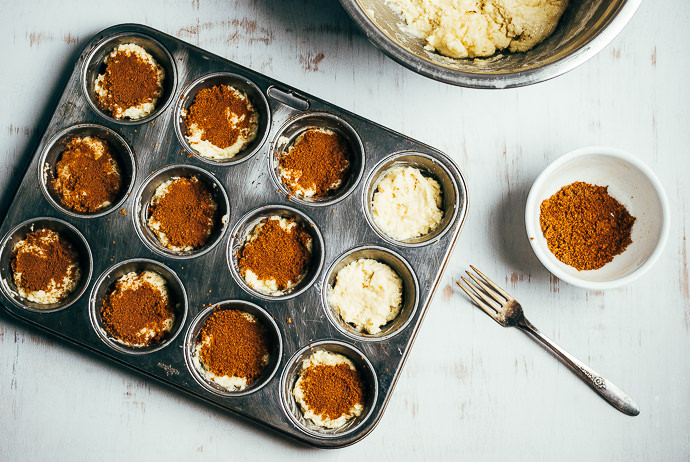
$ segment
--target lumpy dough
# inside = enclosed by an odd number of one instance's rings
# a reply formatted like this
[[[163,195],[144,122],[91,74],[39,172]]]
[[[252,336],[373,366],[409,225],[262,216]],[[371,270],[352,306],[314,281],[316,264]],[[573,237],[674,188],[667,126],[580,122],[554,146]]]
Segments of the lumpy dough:
[[[529,50],[541,42],[553,32],[568,3],[568,0],[387,0],[388,4],[402,15],[411,33],[427,41],[426,48],[454,58],[481,57],[491,56],[499,50],[507,49],[512,52],[521,52]]]
[[[427,234],[435,229],[441,223],[443,216],[441,187],[435,179],[424,176],[419,169],[409,166],[392,168],[379,183],[372,201],[372,213],[374,221],[383,232],[394,239],[402,241],[418,237]]]

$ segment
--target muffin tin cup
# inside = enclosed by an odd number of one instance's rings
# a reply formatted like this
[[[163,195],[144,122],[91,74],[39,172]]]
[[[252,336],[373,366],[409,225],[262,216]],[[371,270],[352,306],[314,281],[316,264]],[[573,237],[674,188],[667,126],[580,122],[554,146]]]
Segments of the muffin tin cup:
[[[363,174],[365,163],[365,150],[360,137],[353,127],[342,118],[326,112],[315,111],[301,114],[290,119],[279,129],[274,138],[270,155],[268,156],[269,162],[269,171],[274,182],[281,192],[293,202],[310,206],[327,206],[332,205],[344,199],[358,186]],[[351,163],[347,180],[331,195],[324,197],[307,198],[294,193],[286,186],[281,177],[279,163],[281,155],[289,149],[300,135],[310,129],[328,129],[340,135],[347,141],[351,156]]]
[[[353,339],[361,341],[381,341],[389,339],[401,332],[408,326],[416,311],[419,300],[419,287],[417,278],[410,264],[400,255],[388,249],[377,246],[362,246],[347,251],[336,259],[326,271],[321,288],[322,305],[330,322],[343,334]],[[371,259],[388,265],[401,279],[403,283],[403,290],[402,305],[400,311],[396,317],[381,327],[381,331],[375,334],[370,334],[356,328],[351,324],[345,322],[336,308],[330,304],[330,293],[335,283],[338,272],[348,264],[359,259]]]
[[[271,315],[264,309],[253,303],[241,300],[227,300],[208,307],[197,315],[186,334],[184,342],[184,359],[188,370],[196,382],[206,390],[223,397],[239,397],[249,395],[258,391],[271,381],[279,368],[283,354],[283,342],[279,327]],[[256,379],[245,389],[241,391],[229,391],[205,379],[199,370],[200,365],[193,358],[196,345],[201,331],[205,323],[213,313],[230,309],[238,310],[253,315],[264,327],[269,338],[269,361],[260,377]]]
[[[186,291],[181,281],[175,272],[161,263],[148,259],[136,258],[117,263],[106,270],[95,282],[89,298],[89,319],[94,330],[105,344],[112,349],[120,353],[138,355],[150,353],[160,350],[173,342],[180,332],[185,324],[188,310],[188,305]],[[169,297],[175,302],[175,318],[172,329],[161,341],[153,345],[140,347],[127,345],[115,338],[104,328],[101,313],[101,309],[105,298],[114,288],[115,283],[123,276],[131,272],[141,272],[150,271],[158,274],[166,281]]]
[[[342,437],[356,432],[365,425],[371,416],[379,394],[378,381],[375,369],[364,353],[352,346],[344,342],[336,340],[322,340],[306,346],[295,353],[285,367],[281,376],[279,388],[281,405],[285,414],[297,429],[313,437],[327,439]],[[340,354],[350,359],[360,373],[365,383],[367,399],[362,414],[347,421],[342,427],[331,429],[318,426],[304,417],[300,408],[293,395],[293,390],[301,370],[303,361],[319,350],[325,350],[332,353]]]
[[[368,223],[381,238],[397,246],[410,247],[418,247],[425,246],[438,241],[458,219],[460,210],[466,210],[465,205],[458,202],[461,197],[463,201],[466,196],[465,190],[461,196],[457,182],[446,166],[438,160],[427,154],[413,151],[402,151],[394,154],[384,159],[375,167],[368,178],[363,191],[362,201]],[[403,241],[394,239],[385,233],[376,223],[373,218],[372,201],[379,184],[388,172],[397,167],[408,167],[414,167],[420,170],[423,175],[433,178],[438,181],[442,191],[442,207],[444,214],[441,222],[435,229],[424,235]]]
[[[230,206],[228,197],[221,183],[215,176],[203,169],[195,166],[178,164],[165,167],[149,176],[142,184],[136,194],[135,210],[133,216],[135,228],[138,235],[148,248],[160,255],[174,259],[183,259],[196,258],[209,252],[221,241],[225,233],[230,216]],[[192,177],[197,176],[209,189],[217,206],[217,221],[208,242],[202,248],[186,251],[174,251],[162,245],[156,236],[148,226],[149,210],[151,200],[159,186],[172,178]]]
[[[121,136],[109,128],[94,124],[79,124],[66,129],[58,133],[51,139],[43,150],[38,165],[38,176],[41,189],[47,200],[59,211],[69,216],[77,218],[98,218],[108,214],[120,208],[130,195],[133,188],[136,175],[136,162],[132,150]],[[60,161],[66,145],[73,139],[88,136],[97,137],[106,142],[111,149],[114,158],[119,165],[123,187],[115,201],[110,205],[94,212],[79,212],[64,206],[51,181],[55,178],[56,164]]]
[[[90,281],[93,269],[93,261],[90,247],[85,237],[72,225],[60,219],[48,217],[29,219],[21,223],[8,232],[0,243],[0,288],[6,297],[17,306],[29,311],[44,313],[50,313],[63,310],[77,301],[84,293]],[[71,244],[78,257],[78,262],[80,273],[79,281],[73,291],[64,299],[58,303],[48,304],[41,304],[27,300],[19,294],[13,280],[13,276],[11,268],[11,258],[14,247],[18,242],[24,239],[28,233],[44,228],[54,231]]]
[[[275,205],[269,205],[251,211],[241,218],[232,231],[230,240],[227,249],[227,264],[234,279],[241,288],[251,295],[258,298],[271,301],[286,300],[300,295],[312,285],[318,277],[324,264],[325,254],[325,245],[321,232],[315,223],[305,214],[296,209],[287,206]],[[294,218],[312,237],[311,261],[306,274],[298,284],[289,292],[283,295],[270,295],[262,293],[252,288],[241,275],[237,255],[244,245],[247,236],[262,220],[274,216],[279,216],[283,218]]]
[[[140,125],[151,121],[163,112],[170,103],[177,87],[177,71],[175,62],[170,53],[159,41],[145,34],[134,32],[126,32],[107,37],[99,41],[89,53],[84,62],[81,74],[82,89],[91,108],[102,117],[113,123],[123,125]],[[105,59],[117,46],[131,43],[138,45],[145,49],[165,71],[165,77],[163,81],[163,91],[157,102],[153,111],[148,115],[140,119],[133,120],[129,119],[117,119],[100,107],[95,92],[95,82],[98,76],[105,72]]]
[[[217,166],[226,166],[235,165],[251,158],[260,150],[265,143],[271,126],[271,111],[266,97],[256,84],[245,77],[236,74],[224,72],[216,72],[202,76],[187,86],[178,99],[174,109],[175,119],[174,127],[176,135],[180,143],[199,160]],[[186,128],[183,113],[187,112],[193,103],[195,98],[199,91],[218,85],[229,85],[247,95],[259,117],[258,128],[256,138],[244,149],[231,158],[227,159],[214,159],[203,156],[191,146],[186,137]]]

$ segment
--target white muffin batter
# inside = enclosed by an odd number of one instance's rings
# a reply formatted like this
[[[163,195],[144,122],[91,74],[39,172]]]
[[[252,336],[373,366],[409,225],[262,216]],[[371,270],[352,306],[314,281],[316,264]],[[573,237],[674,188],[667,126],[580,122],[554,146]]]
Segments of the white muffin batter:
[[[348,264],[337,273],[335,285],[329,291],[329,302],[337,310],[344,321],[353,325],[358,329],[373,334],[380,332],[382,326],[391,321],[399,314],[402,303],[403,283],[399,275],[386,264],[370,259],[359,259]]]
[[[551,35],[568,4],[568,0],[385,0],[391,7],[402,15],[407,25],[406,29],[412,34],[425,40],[427,44],[425,48],[453,58],[466,58],[491,56],[498,50],[507,49],[512,52],[520,52],[529,50]]]
[[[443,217],[441,187],[435,179],[424,176],[418,168],[408,167],[395,167],[388,172],[379,183],[372,201],[372,212],[373,220],[380,229],[391,238],[402,241],[422,236],[432,231],[440,224]]]
[[[356,404],[345,414],[336,419],[332,419],[320,414],[316,414],[314,410],[307,405],[302,384],[302,373],[312,366],[320,365],[331,366],[336,366],[340,364],[347,364],[352,370],[356,370],[355,366],[349,359],[342,355],[322,350],[317,350],[308,358],[303,361],[300,375],[295,384],[293,390],[293,395],[297,403],[301,408],[304,418],[310,420],[315,424],[321,427],[328,428],[338,428],[342,426],[349,420],[362,414],[364,407],[361,403]]]

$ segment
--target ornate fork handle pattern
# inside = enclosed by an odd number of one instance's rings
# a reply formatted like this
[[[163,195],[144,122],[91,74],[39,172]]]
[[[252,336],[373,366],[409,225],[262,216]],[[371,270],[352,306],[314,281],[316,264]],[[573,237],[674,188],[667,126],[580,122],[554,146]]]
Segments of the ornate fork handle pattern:
[[[532,335],[558,355],[579,377],[604,399],[617,409],[627,415],[634,416],[638,415],[640,411],[638,406],[633,399],[622,390],[614,384],[571,355],[547,336],[542,333],[524,317],[517,325],[518,327]]]

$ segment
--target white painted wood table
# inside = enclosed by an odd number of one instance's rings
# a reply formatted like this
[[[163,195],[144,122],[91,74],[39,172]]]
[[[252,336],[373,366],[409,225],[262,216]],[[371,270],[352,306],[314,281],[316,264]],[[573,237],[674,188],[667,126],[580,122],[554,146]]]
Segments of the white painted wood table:
[[[690,134],[689,38],[690,2],[646,0],[628,27],[598,56],[572,72],[548,82],[517,90],[485,91],[456,88],[423,78],[390,61],[366,41],[335,1],[295,0],[268,2],[216,1],[12,2],[0,1],[0,155],[0,202],[3,213],[84,42],[100,29],[121,22],[145,23],[318,96],[448,152],[464,170],[470,191],[470,212],[459,241],[383,419],[372,434],[353,447],[332,451],[311,450],[116,368],[0,315],[0,461],[151,460],[279,460],[387,460],[391,459],[681,461],[690,459],[690,293],[688,282]],[[672,228],[666,251],[653,270],[629,287],[601,292],[584,291],[553,279],[533,255],[524,232],[523,211],[528,187],[547,163],[571,149],[593,144],[611,145],[635,153],[654,169],[667,189],[672,211]],[[531,320],[547,334],[635,397],[643,413],[630,419],[610,407],[538,344],[517,330],[503,330],[468,302],[453,283],[468,263],[475,264],[508,288],[524,305]]]

